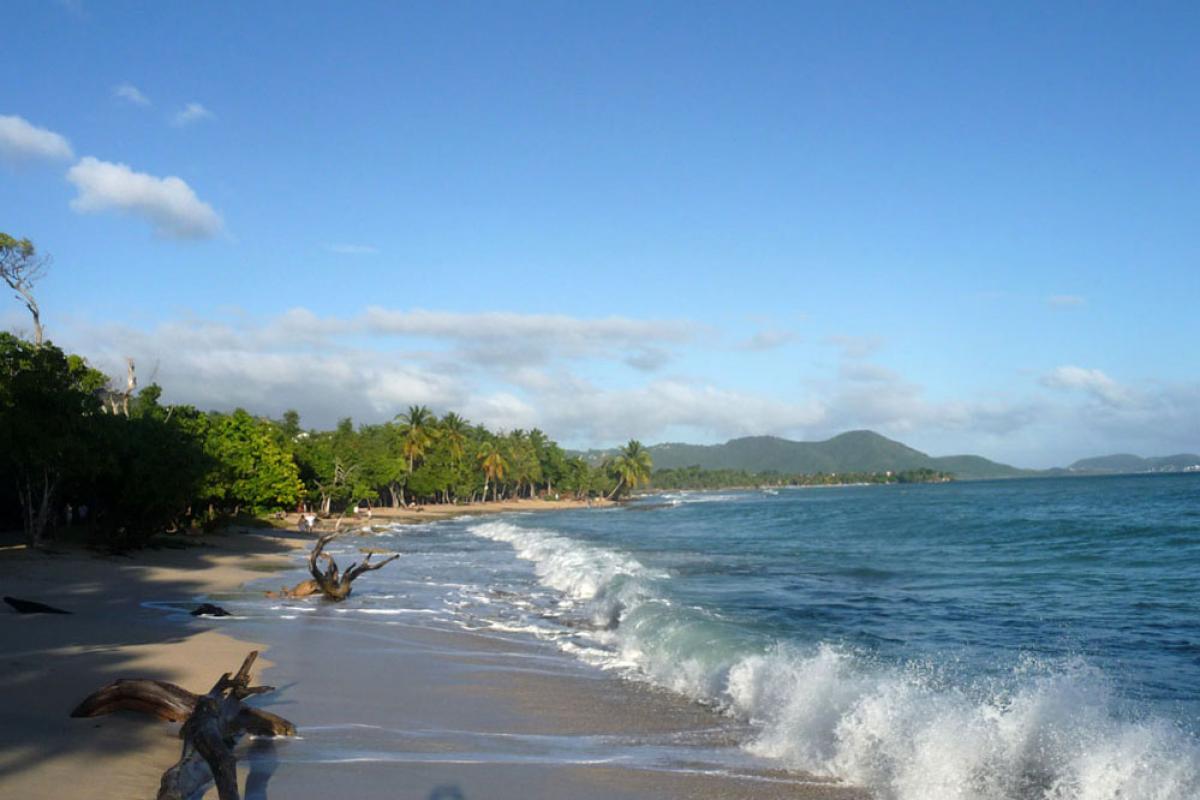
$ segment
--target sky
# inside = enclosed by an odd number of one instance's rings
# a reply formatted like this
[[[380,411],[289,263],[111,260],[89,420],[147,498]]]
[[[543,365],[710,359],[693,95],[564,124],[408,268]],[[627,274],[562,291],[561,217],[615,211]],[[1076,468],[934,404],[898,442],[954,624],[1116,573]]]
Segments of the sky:
[[[609,446],[626,440],[712,442],[761,433],[811,440],[866,427],[935,455],[974,453],[1021,466],[1048,467],[1099,454],[1200,452],[1200,47],[1200,7],[1193,3],[578,2],[220,4],[18,0],[5,8],[7,41],[0,53],[0,231],[30,239],[54,261],[36,289],[49,339],[116,376],[133,357],[142,383],[159,382],[168,401],[275,416],[295,407],[307,426],[381,422],[418,403],[503,429],[540,427],[568,447]],[[30,332],[22,304],[0,298],[0,329]]]

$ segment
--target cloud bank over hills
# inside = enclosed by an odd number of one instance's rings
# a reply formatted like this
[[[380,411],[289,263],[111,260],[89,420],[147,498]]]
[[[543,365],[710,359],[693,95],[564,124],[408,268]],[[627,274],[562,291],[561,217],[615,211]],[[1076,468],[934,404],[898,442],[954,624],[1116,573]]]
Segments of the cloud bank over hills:
[[[453,409],[496,428],[540,428],[574,447],[603,447],[627,439],[719,442],[734,437],[766,434],[809,439],[864,427],[904,439],[934,452],[976,452],[1025,466],[1050,467],[1096,451],[1096,430],[1105,431],[1107,441],[1139,441],[1138,450],[1176,451],[1195,448],[1177,432],[1200,429],[1200,385],[1126,386],[1097,369],[1066,365],[1031,379],[1008,399],[936,400],[918,383],[870,359],[861,347],[833,360],[826,376],[793,397],[742,389],[723,381],[719,370],[698,373],[695,358],[738,358],[745,340],[708,325],[680,319],[648,320],[498,312],[472,313],[370,306],[355,316],[322,315],[301,306],[267,319],[244,314],[226,320],[178,319],[147,328],[77,320],[55,335],[60,342],[78,349],[116,375],[126,355],[137,358],[145,381],[158,380],[169,400],[216,408],[242,407],[271,416],[295,406],[309,426],[328,426],[347,415],[362,423],[388,419],[408,404],[426,404],[440,411]],[[646,369],[628,364],[636,356],[652,354],[660,363]],[[1041,458],[1030,458],[1029,441],[1042,441]],[[593,374],[614,372],[622,379],[602,382]],[[828,346],[841,353],[846,343],[839,341]]]

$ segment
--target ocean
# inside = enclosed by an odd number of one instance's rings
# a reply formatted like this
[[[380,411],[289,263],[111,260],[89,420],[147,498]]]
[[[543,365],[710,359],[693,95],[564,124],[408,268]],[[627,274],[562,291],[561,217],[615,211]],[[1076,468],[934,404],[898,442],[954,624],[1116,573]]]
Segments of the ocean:
[[[375,639],[387,638],[387,624],[474,631],[494,638],[541,642],[569,669],[585,669],[667,690],[708,706],[715,717],[737,721],[737,751],[753,766],[772,765],[865,787],[877,798],[897,800],[1196,800],[1200,788],[1200,475],[1185,474],[796,489],[673,493],[644,497],[622,507],[464,518],[339,539],[329,551],[348,563],[365,546],[403,553],[400,561],[360,579],[351,598],[339,607],[317,601],[245,601],[239,611],[279,627],[320,617],[377,624]]]

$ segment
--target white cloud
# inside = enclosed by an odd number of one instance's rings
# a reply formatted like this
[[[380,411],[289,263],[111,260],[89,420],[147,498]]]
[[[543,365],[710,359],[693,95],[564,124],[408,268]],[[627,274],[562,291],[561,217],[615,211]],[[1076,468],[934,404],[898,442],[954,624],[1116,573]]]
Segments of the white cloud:
[[[123,83],[113,88],[113,95],[119,99],[138,106],[147,106],[151,104],[150,99],[136,87],[128,83]]]
[[[569,446],[606,446],[635,437],[648,441],[720,441],[742,435],[771,434],[800,439],[820,439],[850,429],[871,428],[931,454],[971,452],[1022,466],[1065,465],[1081,457],[1122,450],[1150,455],[1200,449],[1200,385],[1121,385],[1098,370],[1062,366],[1039,380],[1062,393],[1039,392],[1034,378],[1011,384],[1010,394],[939,397],[898,371],[860,359],[844,358],[833,372],[808,380],[805,390],[782,398],[729,385],[718,366],[708,376],[646,375],[632,369],[616,375],[633,350],[622,347],[583,347],[579,339],[604,335],[669,352],[705,346],[694,323],[620,318],[596,320],[565,316],[372,309],[350,317],[324,316],[302,307],[266,319],[248,314],[223,321],[188,319],[146,328],[60,324],[55,340],[117,375],[129,354],[143,367],[143,384],[154,378],[165,387],[166,400],[225,410],[240,405],[256,413],[277,415],[290,405],[299,408],[306,425],[329,427],[346,415],[361,423],[385,421],[410,404],[426,404],[439,413],[451,410],[498,429],[540,427]],[[478,358],[482,344],[500,325],[508,331],[498,350],[540,347],[537,364],[515,357]],[[598,358],[608,359],[595,373],[590,371]]]
[[[23,118],[15,115],[0,115],[0,155],[12,161],[37,160],[66,160],[74,157],[72,148],[68,140],[58,133],[33,125]]]
[[[1090,369],[1069,365],[1056,368],[1041,378],[1041,383],[1050,388],[1081,391],[1108,405],[1119,406],[1128,404],[1133,400],[1133,396],[1129,391],[1099,369]]]
[[[760,352],[775,349],[791,342],[795,339],[795,335],[787,331],[772,329],[768,329],[757,332],[752,336],[737,344],[737,348],[742,350]]]
[[[171,123],[177,127],[183,127],[215,116],[208,109],[201,104],[196,102],[190,102],[182,109],[174,114],[171,118]]]
[[[639,369],[654,369],[667,361],[666,346],[687,344],[699,334],[701,328],[693,323],[680,321],[637,320],[621,317],[587,319],[557,315],[498,312],[466,313],[419,310],[399,311],[370,306],[364,316],[366,331],[378,335],[428,337],[457,343],[468,360],[495,368],[520,366],[544,362],[555,357],[588,357],[624,360]]]
[[[289,340],[280,334],[298,321],[295,317],[284,321],[275,320],[265,327],[241,326],[196,320],[167,323],[146,332],[120,325],[82,326],[66,336],[100,368],[112,374],[121,374],[124,356],[133,356],[143,371],[141,383],[159,382],[168,401],[221,410],[243,407],[254,413],[277,415],[289,407],[298,407],[307,426],[331,427],[337,419],[351,415],[359,422],[388,420],[408,404],[426,404],[439,409],[462,408],[468,396],[460,380],[402,359],[381,358],[377,352],[339,347],[322,342]]]
[[[1085,297],[1077,295],[1064,294],[1062,295],[1054,295],[1047,298],[1047,303],[1053,307],[1075,307],[1084,306],[1088,303]]]
[[[613,443],[635,438],[651,441],[661,438],[668,430],[689,429],[694,437],[708,440],[760,434],[797,435],[825,418],[825,407],[817,400],[788,402],[716,386],[706,382],[677,379],[656,380],[642,386],[618,390],[606,390],[579,379],[572,381],[559,381],[550,388],[535,395],[541,426],[552,434],[587,443]]]
[[[183,239],[213,238],[222,228],[222,221],[213,208],[199,199],[187,183],[175,176],[159,177],[134,171],[126,164],[106,162],[89,156],[82,159],[67,172],[67,179],[76,186],[79,195],[71,201],[71,207],[79,213],[92,213],[113,210],[140,216],[150,223],[159,235]]]
[[[921,432],[927,435],[951,432],[981,437],[1003,436],[1025,427],[1036,417],[1035,407],[1027,400],[974,399],[936,400],[927,398],[924,388],[891,369],[875,364],[850,359],[841,365],[835,382],[822,388],[821,392],[827,399],[828,416],[823,421],[824,433],[833,434],[844,430],[867,428],[893,435]]]
[[[822,343],[838,348],[843,357],[857,359],[866,358],[878,352],[883,346],[884,342],[882,338],[875,336],[832,335],[825,338]]]
[[[334,243],[325,245],[325,249],[330,252],[338,254],[353,255],[373,255],[378,253],[379,249],[375,246],[363,244]]]
[[[622,360],[626,365],[643,372],[651,372],[661,369],[671,360],[671,354],[662,348],[652,347],[640,347],[625,356]]]
[[[645,339],[662,339],[682,342],[692,338],[696,326],[689,322],[656,321],[638,320],[622,317],[587,319],[558,315],[499,312],[467,313],[423,310],[399,311],[370,306],[365,314],[368,324],[375,332],[446,336],[452,338],[474,338],[493,337],[508,338],[555,337],[579,343],[592,341],[599,338],[615,343],[635,342]]]

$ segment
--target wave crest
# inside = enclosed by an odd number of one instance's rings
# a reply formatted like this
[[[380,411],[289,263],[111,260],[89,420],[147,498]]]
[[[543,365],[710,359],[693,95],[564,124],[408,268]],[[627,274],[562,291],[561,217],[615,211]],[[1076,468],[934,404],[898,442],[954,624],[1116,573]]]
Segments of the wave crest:
[[[1007,677],[961,686],[939,678],[937,665],[887,665],[849,649],[826,643],[809,648],[766,640],[703,610],[673,604],[662,582],[668,575],[648,569],[631,556],[577,541],[551,531],[492,522],[471,526],[472,534],[512,545],[519,557],[532,562],[539,579],[604,621],[606,630],[595,634],[604,652],[571,646],[570,651],[595,664],[632,671],[642,678],[751,721],[759,733],[744,746],[755,755],[776,759],[792,768],[821,772],[870,788],[879,800],[1190,800],[1200,797],[1200,745],[1193,734],[1161,719],[1136,719],[1122,713],[1121,703],[1104,674],[1080,661],[1018,664]]]

